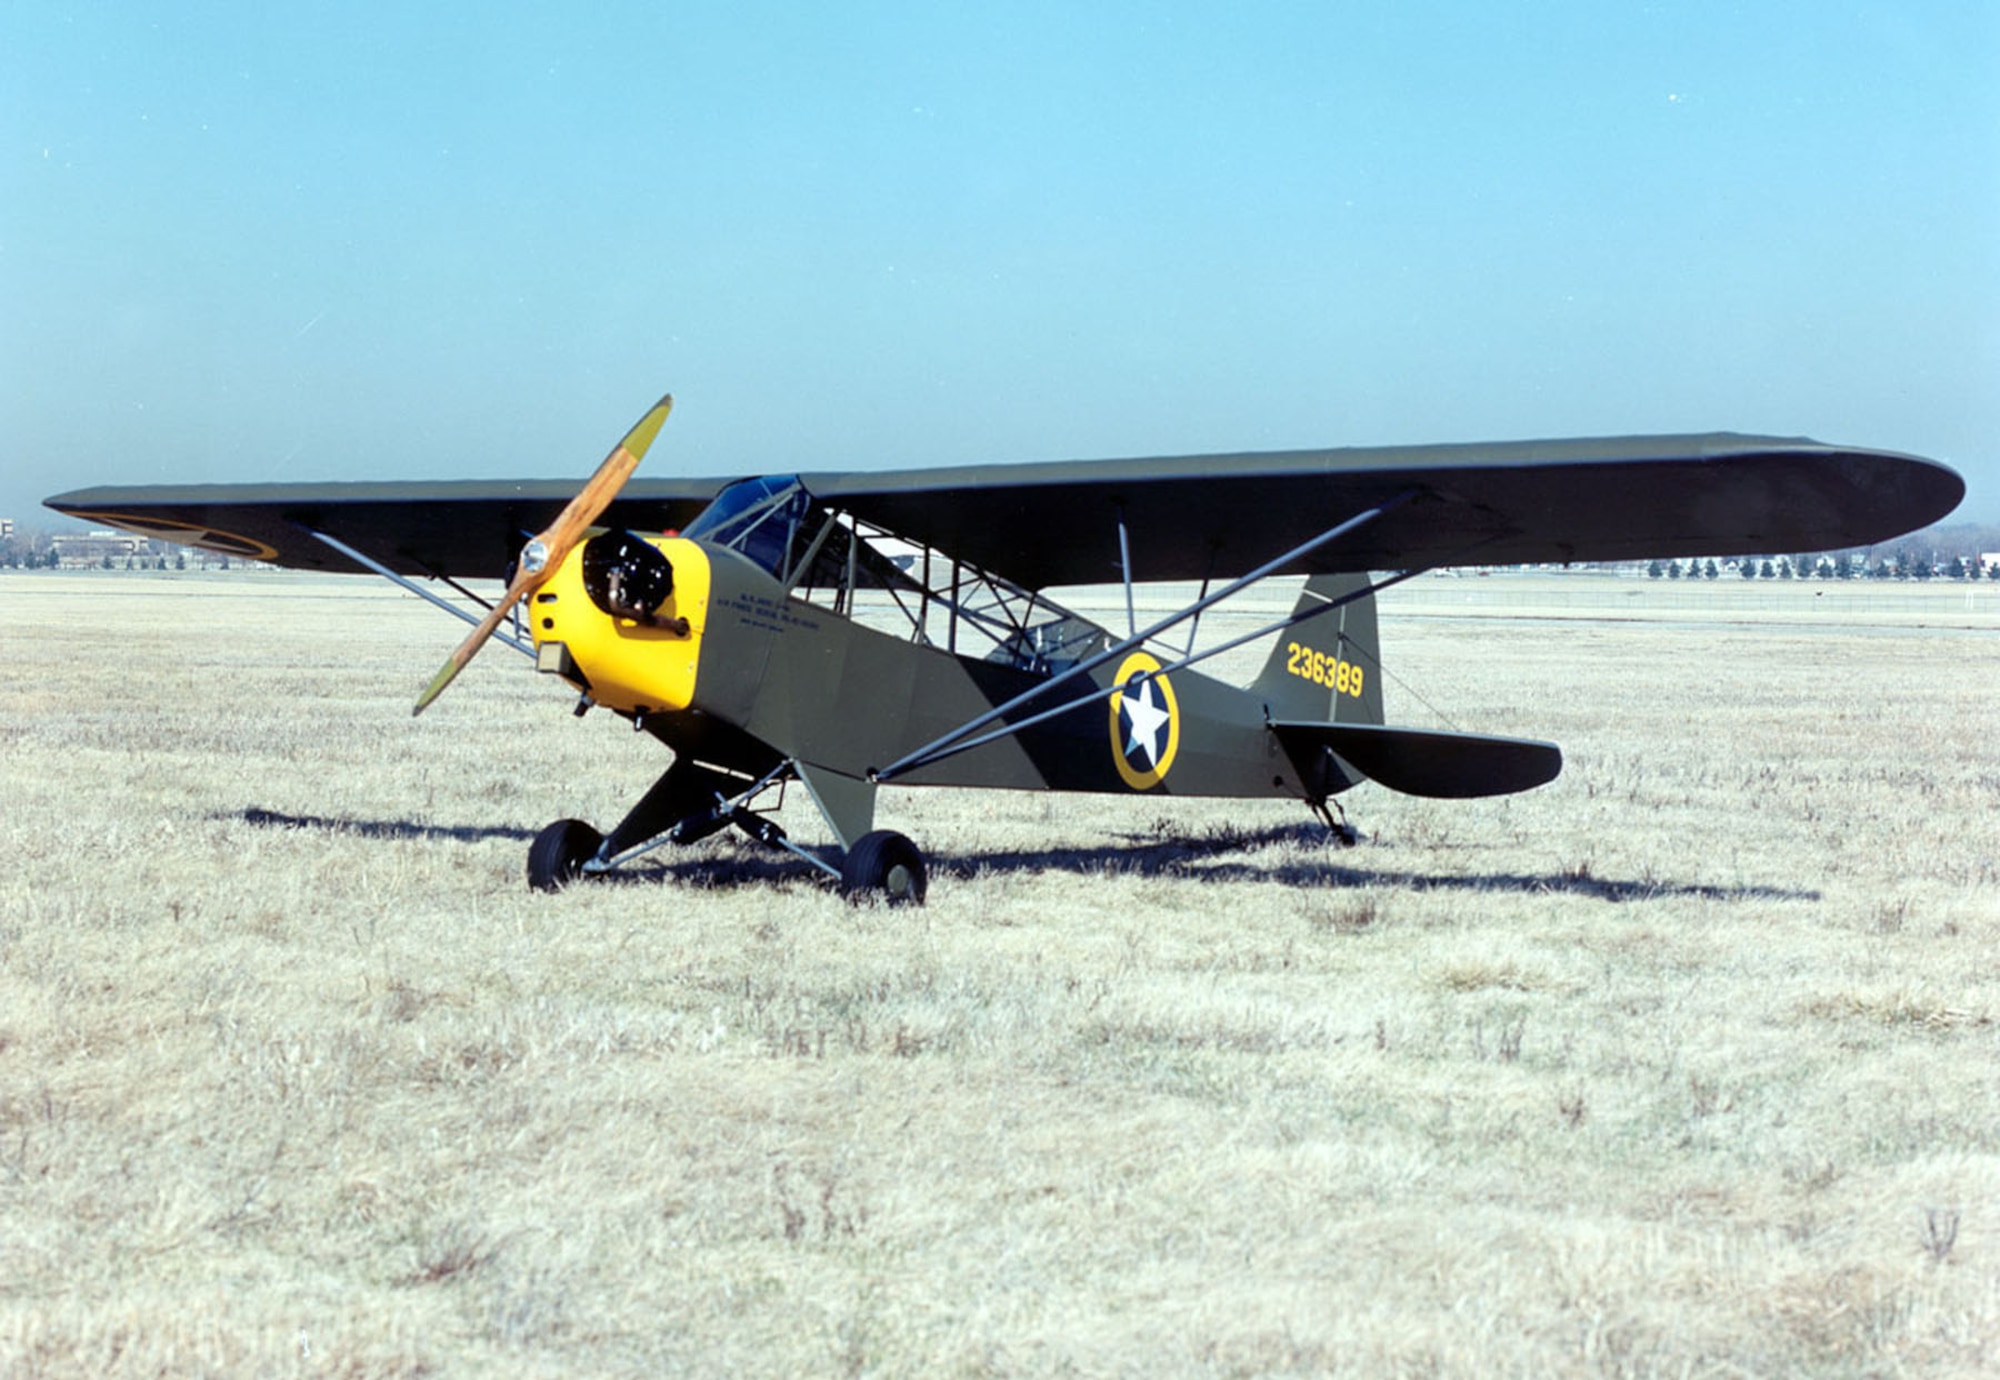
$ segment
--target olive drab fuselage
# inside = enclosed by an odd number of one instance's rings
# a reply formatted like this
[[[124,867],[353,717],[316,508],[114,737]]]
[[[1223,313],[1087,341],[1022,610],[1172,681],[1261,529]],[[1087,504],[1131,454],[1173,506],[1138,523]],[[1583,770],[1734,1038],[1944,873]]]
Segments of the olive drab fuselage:
[[[893,634],[790,592],[764,568],[735,551],[682,537],[646,537],[673,568],[673,592],[648,624],[603,612],[584,590],[581,547],[544,583],[531,605],[540,669],[561,675],[598,705],[635,716],[642,729],[672,748],[733,771],[758,772],[783,759],[857,780],[1047,680],[1049,675]],[[1121,691],[1135,673],[1158,671],[1158,661],[1139,651],[1056,688],[1013,718],[1074,703],[1045,722],[898,777],[899,784],[1246,797],[1312,798],[1353,783],[1320,777],[1311,790],[1268,726],[1268,698],[1187,670],[1171,671]],[[1336,665],[1334,629],[1293,634],[1325,641],[1324,665]],[[1337,710],[1331,686],[1319,698]]]

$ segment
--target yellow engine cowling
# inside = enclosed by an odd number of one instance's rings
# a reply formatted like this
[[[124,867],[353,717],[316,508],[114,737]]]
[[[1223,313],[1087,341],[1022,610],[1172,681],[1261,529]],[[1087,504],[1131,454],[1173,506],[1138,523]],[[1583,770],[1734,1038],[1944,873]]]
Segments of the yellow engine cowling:
[[[702,632],[707,622],[710,582],[709,558],[698,544],[678,537],[646,536],[642,540],[665,556],[672,568],[672,592],[648,620],[616,616],[600,608],[591,598],[582,575],[588,543],[579,543],[531,599],[530,614],[539,670],[564,676],[586,690],[598,705],[630,712],[674,711],[690,708],[694,697]]]

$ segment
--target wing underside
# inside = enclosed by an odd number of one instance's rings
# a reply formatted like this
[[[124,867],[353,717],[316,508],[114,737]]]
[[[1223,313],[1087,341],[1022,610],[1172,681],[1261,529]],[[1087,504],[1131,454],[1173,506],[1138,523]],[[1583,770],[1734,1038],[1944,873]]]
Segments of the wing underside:
[[[352,573],[364,569],[311,535],[324,532],[407,577],[503,578],[526,538],[551,523],[581,486],[581,481],[424,482],[110,487],[73,491],[47,500],[48,506],[75,517],[187,545],[294,568]],[[727,480],[657,481],[634,479],[601,518],[602,523],[650,531],[678,530],[699,514]]]

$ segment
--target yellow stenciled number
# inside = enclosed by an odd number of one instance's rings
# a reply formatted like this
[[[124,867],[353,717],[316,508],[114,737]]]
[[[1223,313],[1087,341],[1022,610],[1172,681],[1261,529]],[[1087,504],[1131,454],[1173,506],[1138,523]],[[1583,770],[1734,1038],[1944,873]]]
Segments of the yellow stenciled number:
[[[1287,672],[1350,697],[1361,698],[1364,692],[1364,671],[1361,666],[1329,654],[1323,653],[1295,642],[1287,643]]]

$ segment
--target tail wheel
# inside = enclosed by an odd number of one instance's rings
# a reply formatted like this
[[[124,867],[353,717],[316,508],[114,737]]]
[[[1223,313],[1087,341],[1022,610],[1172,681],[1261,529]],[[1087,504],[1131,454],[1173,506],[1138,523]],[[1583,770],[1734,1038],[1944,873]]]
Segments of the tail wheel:
[[[567,818],[551,824],[541,831],[530,845],[526,868],[529,885],[534,890],[546,892],[558,891],[583,876],[583,864],[597,853],[603,836],[587,822]]]
[[[876,896],[891,905],[922,905],[927,889],[927,876],[921,851],[908,837],[894,831],[878,830],[865,835],[847,852],[842,869],[841,892],[853,901]]]

